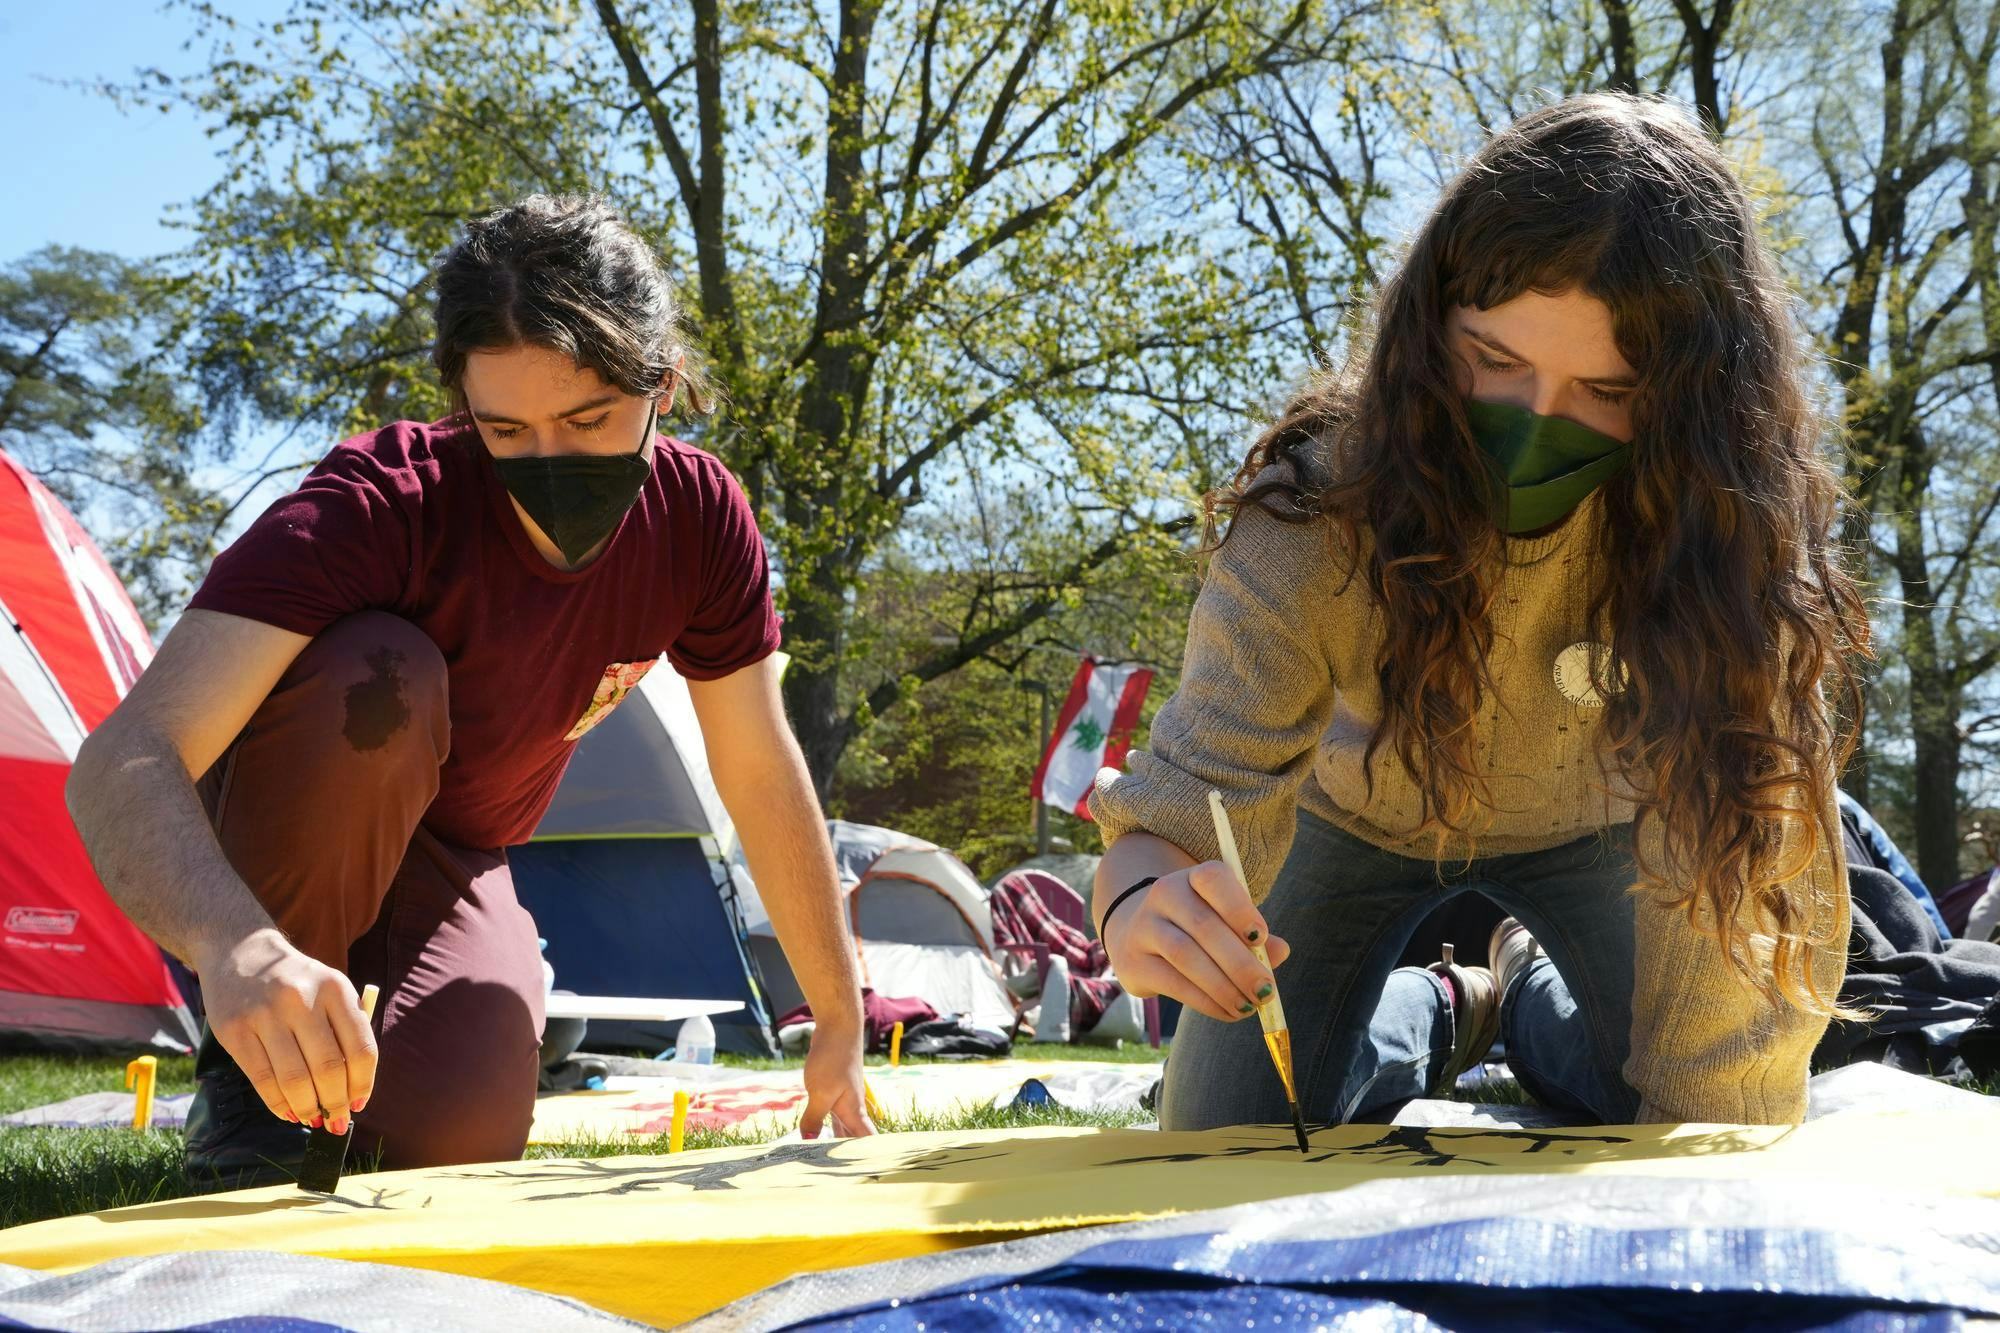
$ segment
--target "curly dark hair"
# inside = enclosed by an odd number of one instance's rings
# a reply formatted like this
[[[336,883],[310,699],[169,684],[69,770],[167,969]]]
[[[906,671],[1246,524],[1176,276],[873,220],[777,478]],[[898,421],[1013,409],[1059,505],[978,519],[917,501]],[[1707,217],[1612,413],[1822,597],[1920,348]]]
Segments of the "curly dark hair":
[[[472,221],[437,266],[433,360],[444,386],[463,409],[462,380],[467,356],[475,351],[534,345],[561,353],[626,394],[655,399],[663,395],[670,372],[681,385],[676,404],[699,414],[714,410],[715,395],[687,329],[683,309],[655,253],[601,196],[534,194]]]
[[[1819,1014],[1847,1013],[1812,983],[1814,959],[1844,944],[1816,931],[1802,871],[1818,849],[1839,843],[1830,787],[1851,753],[1862,700],[1853,659],[1869,654],[1866,607],[1834,541],[1843,493],[1823,446],[1833,425],[1806,387],[1811,356],[1744,189],[1721,152],[1675,102],[1598,92],[1536,109],[1493,135],[1449,186],[1376,298],[1345,365],[1313,377],[1258,439],[1231,485],[1204,504],[1211,551],[1219,514],[1253,502],[1286,522],[1328,522],[1329,555],[1365,581],[1387,623],[1376,661],[1384,713],[1367,746],[1367,762],[1393,752],[1424,795],[1423,834],[1476,842],[1467,819],[1488,796],[1474,753],[1474,718],[1490,682],[1490,610],[1504,542],[1489,514],[1489,473],[1467,423],[1444,316],[1453,305],[1489,309],[1527,293],[1585,292],[1608,306],[1617,347],[1636,371],[1633,461],[1600,489],[1604,520],[1590,615],[1612,627],[1604,737],[1637,800],[1641,884],[1666,892],[1695,928],[1718,939],[1735,972],[1767,996]],[[1831,709],[1821,686],[1831,681],[1845,706]],[[1752,931],[1775,943],[1760,960]]]

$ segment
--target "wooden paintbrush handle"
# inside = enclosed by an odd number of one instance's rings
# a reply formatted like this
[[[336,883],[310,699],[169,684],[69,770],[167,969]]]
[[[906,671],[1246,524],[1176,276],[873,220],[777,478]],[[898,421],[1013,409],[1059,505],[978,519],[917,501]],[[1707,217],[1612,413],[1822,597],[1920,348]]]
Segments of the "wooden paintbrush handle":
[[[1220,856],[1224,863],[1247,890],[1247,881],[1244,874],[1237,845],[1219,791],[1211,790],[1208,797]],[[1273,972],[1272,995],[1257,1007],[1262,1029],[1267,1033],[1281,1031],[1287,1026]],[[1253,954],[1268,971],[1271,967],[1264,941],[1249,942]]]

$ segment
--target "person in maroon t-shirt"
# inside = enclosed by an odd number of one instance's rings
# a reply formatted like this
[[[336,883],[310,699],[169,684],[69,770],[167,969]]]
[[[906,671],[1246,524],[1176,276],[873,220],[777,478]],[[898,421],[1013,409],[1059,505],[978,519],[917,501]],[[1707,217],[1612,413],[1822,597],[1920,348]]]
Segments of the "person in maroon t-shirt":
[[[805,1132],[872,1133],[864,1109],[860,988],[823,817],[778,695],[778,631],[764,549],[745,495],[718,459],[653,430],[661,412],[709,406],[673,294],[652,253],[600,200],[537,195],[472,223],[437,271],[435,365],[461,410],[436,423],[398,422],[341,444],[222,554],[134,690],[80,751],[69,787],[72,812],[108,889],[127,914],[199,975],[208,1013],[189,1122],[189,1177],[208,1186],[285,1179],[303,1154],[307,1125],[348,1130],[392,1167],[518,1158],[531,1121],[544,1005],[535,927],[515,898],[503,849],[530,836],[576,745],[663,656],[686,678],[716,783],[818,1024],[806,1068]],[[379,1049],[356,996],[370,982],[381,986]]]

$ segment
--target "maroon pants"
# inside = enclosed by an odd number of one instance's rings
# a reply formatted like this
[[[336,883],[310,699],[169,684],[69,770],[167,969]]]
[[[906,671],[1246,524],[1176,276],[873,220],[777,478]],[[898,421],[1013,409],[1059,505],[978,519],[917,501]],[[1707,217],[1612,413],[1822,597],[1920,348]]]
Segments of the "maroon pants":
[[[372,1096],[356,1120],[356,1150],[381,1150],[386,1168],[516,1159],[524,1148],[532,1115],[545,1013],[535,923],[517,901],[504,852],[447,845],[419,822],[435,794],[449,743],[446,666],[436,646],[407,620],[372,611],[339,619],[309,643],[200,786],[226,857],[296,947],[362,985],[381,986],[375,1017],[381,1059]]]

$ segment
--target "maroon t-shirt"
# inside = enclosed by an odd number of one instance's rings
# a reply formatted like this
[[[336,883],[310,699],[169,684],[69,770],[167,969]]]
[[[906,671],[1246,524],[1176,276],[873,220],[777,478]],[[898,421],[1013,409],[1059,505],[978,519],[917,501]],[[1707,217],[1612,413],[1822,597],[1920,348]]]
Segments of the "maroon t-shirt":
[[[445,841],[478,848],[500,848],[528,839],[553,795],[575,744],[663,654],[689,679],[717,679],[769,655],[780,643],[764,550],[747,497],[717,458],[682,441],[656,436],[653,473],[599,557],[580,571],[558,570],[535,550],[476,431],[461,418],[436,423],[398,422],[342,443],[215,560],[189,607],[240,616],[309,636],[351,611],[383,610],[411,620],[438,645],[449,669],[450,752],[424,824]]]

